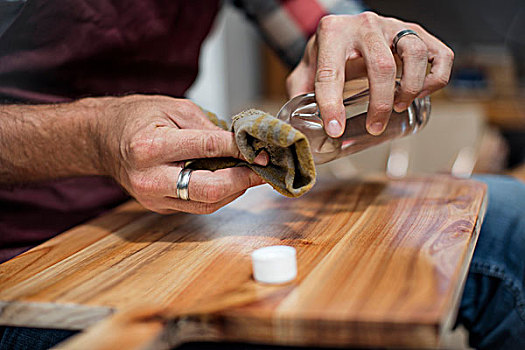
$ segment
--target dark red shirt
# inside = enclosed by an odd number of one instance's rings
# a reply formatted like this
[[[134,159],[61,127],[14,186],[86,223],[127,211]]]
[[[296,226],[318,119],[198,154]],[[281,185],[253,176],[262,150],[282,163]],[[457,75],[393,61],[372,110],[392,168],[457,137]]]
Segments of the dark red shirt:
[[[9,27],[0,37],[0,101],[43,103],[63,102],[88,96],[118,95],[132,93],[149,93],[182,96],[196,78],[200,48],[210,29],[219,7],[219,0],[146,0],[124,1],[94,0],[30,0]],[[124,201],[128,197],[111,179],[100,177],[80,177],[0,189],[0,261],[5,260]]]

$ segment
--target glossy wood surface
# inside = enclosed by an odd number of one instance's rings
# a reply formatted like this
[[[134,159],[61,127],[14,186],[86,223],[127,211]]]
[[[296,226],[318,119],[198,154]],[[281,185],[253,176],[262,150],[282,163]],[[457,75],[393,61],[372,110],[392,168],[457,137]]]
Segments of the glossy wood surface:
[[[145,328],[130,321],[126,323],[144,330],[146,345],[161,334],[161,343],[171,345],[191,339],[207,339],[305,345],[347,345],[429,347],[437,346],[442,333],[452,322],[484,212],[486,187],[478,182],[440,176],[392,181],[382,179],[350,182],[322,182],[301,199],[286,199],[265,186],[251,190],[239,200],[212,215],[202,216],[183,214],[164,216],[147,212],[136,203],[129,202],[112,213],[69,231],[5,263],[0,266],[0,324],[50,328],[85,329],[117,311],[117,323],[122,324],[121,311],[130,309],[133,315],[154,309],[138,321],[147,323]],[[261,285],[252,280],[249,254],[256,248],[283,243],[296,247],[299,273],[294,282],[280,286]],[[96,333],[105,327],[98,324]]]

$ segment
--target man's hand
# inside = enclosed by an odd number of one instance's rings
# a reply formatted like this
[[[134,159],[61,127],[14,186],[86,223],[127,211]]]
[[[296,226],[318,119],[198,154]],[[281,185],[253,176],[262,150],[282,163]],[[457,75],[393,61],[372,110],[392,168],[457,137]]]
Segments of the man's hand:
[[[189,100],[158,96],[129,96],[112,100],[112,106],[107,109],[107,120],[102,123],[101,135],[109,135],[104,141],[104,146],[109,152],[109,156],[103,163],[108,165],[106,170],[132,195],[146,208],[161,213],[169,213],[175,210],[196,213],[210,213],[229,203],[244,193],[248,188],[262,184],[262,179],[249,169],[244,167],[237,167],[219,170],[214,172],[201,170],[193,171],[189,185],[190,202],[175,198],[177,178],[185,160],[192,159],[218,157],[231,157],[243,159],[235,143],[233,133],[221,129],[210,122],[202,110]],[[265,166],[268,160],[265,154],[257,157],[256,162]]]
[[[194,171],[189,182],[190,202],[176,198],[176,183],[184,161],[203,157],[229,157],[242,158],[234,140],[234,134],[221,129],[210,122],[201,109],[188,100],[159,96],[147,96],[135,95],[124,97],[87,98],[72,103],[52,105],[10,105],[0,106],[0,185],[10,185],[72,176],[101,175],[111,176],[117,181],[146,208],[161,213],[180,211],[195,213],[211,213],[242,195],[247,188],[262,184],[263,180],[248,168],[238,167],[214,171]],[[264,153],[255,158],[257,164],[266,165],[269,157]]]
[[[385,128],[393,108],[399,112],[405,110],[416,97],[423,97],[443,87],[448,83],[453,61],[453,51],[418,25],[401,21],[397,19],[383,17],[371,12],[365,12],[358,15],[327,16],[322,18],[318,26],[317,33],[309,40],[303,58],[287,80],[287,87],[290,97],[315,90],[317,100],[327,133],[333,137],[340,137],[344,130],[345,113],[342,101],[344,81],[366,75],[369,80],[371,96],[367,120],[367,130],[374,135],[381,134]],[[397,53],[393,53],[392,46],[394,37],[403,29],[412,29],[420,36],[410,35],[402,37],[397,44]],[[401,91],[395,96],[396,58],[402,62]],[[431,63],[431,69],[427,76],[427,63]]]

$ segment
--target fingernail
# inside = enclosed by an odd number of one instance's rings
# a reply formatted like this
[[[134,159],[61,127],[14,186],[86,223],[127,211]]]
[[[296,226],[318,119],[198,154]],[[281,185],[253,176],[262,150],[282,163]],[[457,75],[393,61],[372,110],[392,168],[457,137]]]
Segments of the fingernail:
[[[397,113],[398,111],[398,113],[403,111],[406,110],[407,106],[407,104],[403,102],[401,102],[396,104],[395,104],[394,108]]]
[[[422,91],[421,91],[417,97],[418,98],[422,98],[428,95],[429,95],[429,91],[428,90],[424,90]]]
[[[254,162],[255,163],[262,166],[266,166],[268,162],[268,156],[266,152],[261,152],[255,157]]]
[[[376,136],[381,134],[383,130],[383,124],[380,122],[373,122],[375,123],[371,124],[368,131],[373,135],[377,135]]]
[[[329,121],[326,127],[326,131],[329,136],[334,137],[338,137],[340,136],[342,132],[342,128],[340,123],[336,120],[335,119],[330,121]]]

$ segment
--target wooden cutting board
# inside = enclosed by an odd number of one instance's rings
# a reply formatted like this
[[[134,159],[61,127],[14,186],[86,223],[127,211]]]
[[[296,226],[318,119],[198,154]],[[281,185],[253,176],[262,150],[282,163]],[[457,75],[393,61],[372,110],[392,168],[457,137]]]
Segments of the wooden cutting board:
[[[266,186],[250,190],[245,196],[214,214],[205,216],[182,214],[163,216],[148,212],[132,200],[106,215],[64,233],[0,266],[0,325],[72,329],[82,329],[91,326],[115,312],[135,315],[135,321],[126,323],[129,327],[146,322],[151,332],[143,332],[158,343],[160,338],[165,345],[201,339],[327,346],[333,345],[427,347],[438,346],[441,335],[454,319],[460,295],[484,213],[486,198],[486,186],[476,181],[437,176],[396,181],[377,180],[319,183],[310,193],[299,199],[284,198]],[[294,282],[280,286],[259,285],[252,278],[249,254],[256,248],[277,244],[291,245],[297,248],[298,276]]]

